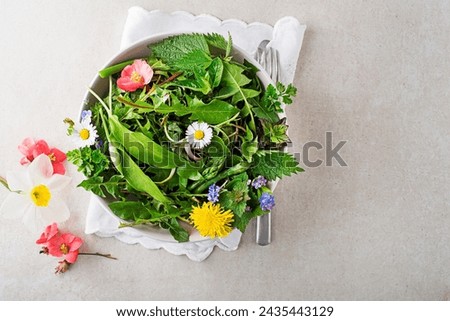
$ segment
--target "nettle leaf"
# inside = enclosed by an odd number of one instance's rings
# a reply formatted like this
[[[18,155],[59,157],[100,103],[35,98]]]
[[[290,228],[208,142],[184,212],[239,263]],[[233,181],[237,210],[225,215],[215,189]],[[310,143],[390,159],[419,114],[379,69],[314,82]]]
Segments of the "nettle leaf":
[[[200,69],[205,69],[211,64],[212,60],[210,55],[204,51],[200,50],[195,50],[188,53],[172,64],[173,67],[182,71],[192,71]]]
[[[208,44],[209,45],[216,48],[226,51],[228,46],[228,43],[223,36],[217,33],[211,33],[205,35],[205,38]]]
[[[192,114],[189,119],[208,123],[213,125],[221,123],[226,121],[234,116],[239,113],[239,109],[225,102],[220,100],[214,99],[210,103],[201,105],[198,104],[194,107],[192,107]]]
[[[167,64],[171,66],[175,64],[187,54],[197,50],[202,51],[209,54],[208,44],[206,40],[204,35],[200,34],[185,34],[169,37],[158,43],[150,45],[150,49],[152,50],[152,54],[160,59]]]
[[[121,175],[113,175],[108,181],[104,182],[104,177],[100,176],[90,178],[81,182],[78,186],[92,192],[97,195],[101,197],[106,197],[111,196],[116,199],[123,198],[121,191],[121,187],[124,188],[126,183],[124,179]]]
[[[251,171],[254,177],[261,175],[270,180],[274,180],[278,178],[282,178],[284,176],[289,176],[295,173],[304,171],[299,165],[296,159],[291,154],[280,151],[263,151],[256,153],[253,157],[254,165]]]

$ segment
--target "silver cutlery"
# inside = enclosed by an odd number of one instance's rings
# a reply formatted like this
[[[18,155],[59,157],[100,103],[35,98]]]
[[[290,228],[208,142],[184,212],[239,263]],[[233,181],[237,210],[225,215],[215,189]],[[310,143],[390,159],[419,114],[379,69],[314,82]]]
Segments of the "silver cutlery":
[[[259,45],[256,51],[255,55],[255,59],[263,68],[270,76],[272,80],[276,83],[280,80],[280,69],[278,51],[274,48],[267,46],[271,42],[268,40],[263,40]],[[256,240],[257,244],[262,245],[267,245],[271,243],[271,212],[262,216],[257,216],[256,235]]]

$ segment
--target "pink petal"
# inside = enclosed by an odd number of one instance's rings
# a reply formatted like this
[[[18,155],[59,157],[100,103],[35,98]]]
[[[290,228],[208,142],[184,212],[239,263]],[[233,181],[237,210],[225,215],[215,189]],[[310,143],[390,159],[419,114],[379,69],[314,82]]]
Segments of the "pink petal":
[[[38,140],[40,141],[37,141],[32,150],[33,156],[35,158],[40,155],[43,154],[48,155],[50,152],[49,146],[48,146],[47,142],[43,140]]]
[[[27,156],[29,155],[29,149],[35,144],[34,140],[30,137],[27,137],[29,138],[25,138],[22,142],[21,145],[18,146],[19,151],[24,155]],[[30,155],[31,157],[31,154]]]
[[[75,252],[69,252],[67,255],[66,253],[65,260],[68,262],[72,264],[76,262],[79,252],[77,251],[73,251]]]
[[[125,91],[132,92],[136,91],[138,89],[143,87],[143,84],[136,82],[132,81],[131,78],[127,77],[122,77],[117,80],[117,86],[121,89]]]
[[[22,157],[24,158],[21,158],[20,163],[22,165],[28,165],[32,162],[26,157]]]
[[[55,162],[62,162],[66,160],[66,158],[67,158],[65,153],[56,148],[52,148],[51,150],[50,148],[50,154],[53,154],[55,158]]]
[[[127,66],[123,69],[121,73],[121,77],[123,77],[127,78],[131,77],[132,74],[135,69],[133,65],[129,65]]]
[[[133,64],[137,73],[143,77],[144,79],[143,83],[146,84],[148,84],[151,80],[153,76],[153,71],[146,61],[142,60],[135,60],[135,61]]]
[[[52,163],[53,169],[54,174],[57,174],[64,175],[66,171],[65,167],[62,163],[54,162]]]
[[[43,154],[41,154],[35,158],[28,168],[28,172],[31,178],[32,184],[36,185],[41,183],[53,175],[53,167],[51,163],[51,161],[47,155]]]

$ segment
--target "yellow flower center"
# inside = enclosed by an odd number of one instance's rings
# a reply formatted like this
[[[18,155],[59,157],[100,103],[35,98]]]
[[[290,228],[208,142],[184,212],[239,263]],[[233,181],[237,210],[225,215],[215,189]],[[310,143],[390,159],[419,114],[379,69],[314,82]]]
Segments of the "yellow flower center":
[[[33,188],[30,194],[32,200],[35,205],[39,207],[47,207],[51,198],[51,194],[50,191],[47,186],[43,185],[38,185]]]
[[[69,247],[64,243],[62,244],[61,244],[60,248],[61,252],[65,255],[69,252]]]
[[[90,135],[90,134],[89,130],[82,128],[84,129],[80,130],[79,135],[82,140],[86,140],[89,139]]]
[[[56,161],[56,158],[54,154],[52,153],[48,155],[49,159],[53,162]]]
[[[205,135],[203,131],[201,130],[196,130],[194,133],[194,138],[198,140],[199,140],[203,139]]]
[[[143,78],[140,74],[135,71],[133,71],[130,78],[131,78],[132,81],[138,83],[142,82],[142,78]]]
[[[232,229],[231,224],[233,221],[233,214],[230,210],[224,211],[219,204],[214,204],[211,202],[206,202],[200,207],[194,207],[190,214],[190,218],[194,226],[199,232],[203,236],[207,236],[211,238],[220,237],[225,237],[230,233]]]

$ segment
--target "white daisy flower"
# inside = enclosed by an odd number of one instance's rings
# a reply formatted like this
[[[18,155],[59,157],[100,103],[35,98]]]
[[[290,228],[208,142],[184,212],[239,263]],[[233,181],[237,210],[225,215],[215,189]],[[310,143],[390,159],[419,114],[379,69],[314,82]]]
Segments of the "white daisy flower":
[[[207,123],[201,122],[194,122],[190,125],[189,125],[186,131],[186,136],[189,143],[193,148],[201,149],[209,144],[213,135],[212,130]]]
[[[96,138],[98,137],[96,128],[91,123],[91,117],[84,117],[80,123],[75,125],[72,135],[74,143],[80,148],[87,146],[91,146],[95,144]]]
[[[67,176],[58,174],[53,174],[53,169],[50,158],[47,155],[43,154],[35,158],[25,171],[15,172],[8,172],[6,178],[9,187],[12,192],[7,196],[0,208],[0,213],[7,218],[22,218],[23,223],[32,231],[38,231],[54,222],[62,222],[68,219],[70,215],[69,209],[62,198],[64,189],[69,185],[71,178]]]

